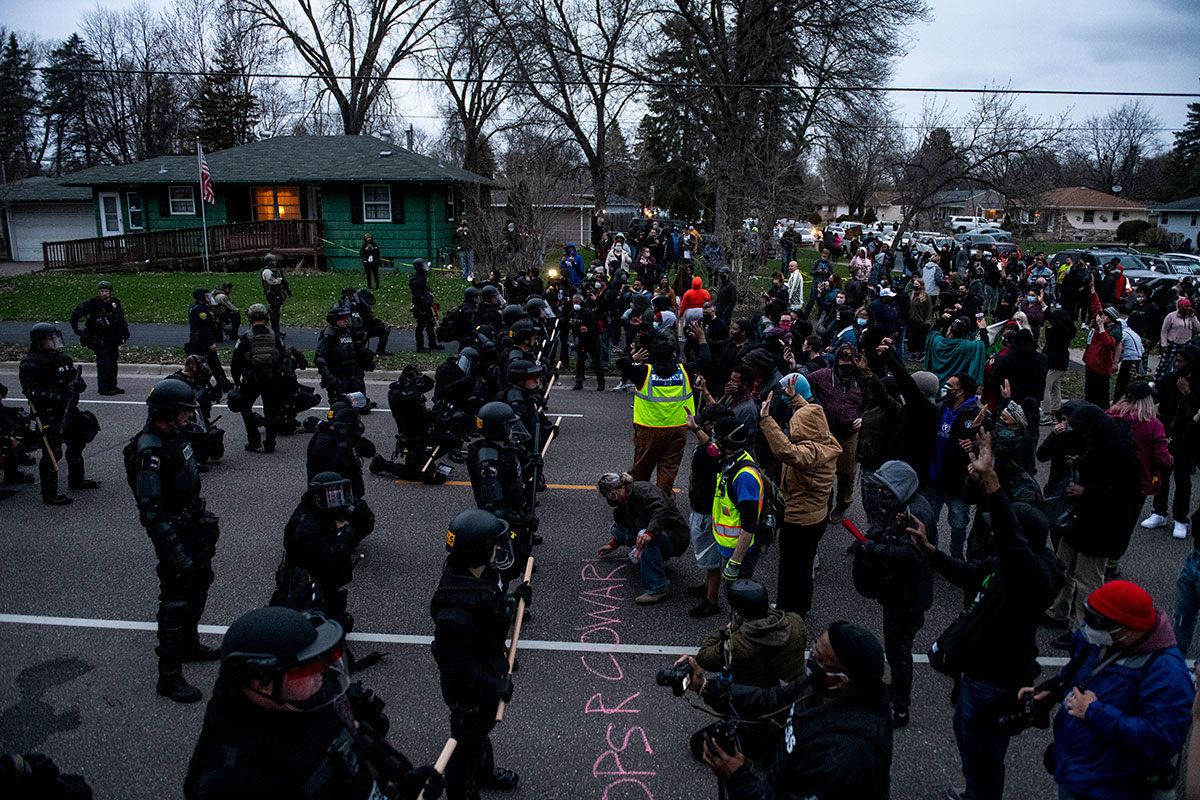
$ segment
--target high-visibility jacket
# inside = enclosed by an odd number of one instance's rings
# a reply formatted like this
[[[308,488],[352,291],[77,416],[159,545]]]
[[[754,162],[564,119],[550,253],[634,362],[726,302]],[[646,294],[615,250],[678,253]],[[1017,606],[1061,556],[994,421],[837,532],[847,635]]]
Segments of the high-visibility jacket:
[[[679,364],[675,373],[667,378],[660,378],[652,367],[647,369],[644,385],[635,388],[634,407],[634,424],[646,427],[660,428],[686,426],[688,412],[695,414],[695,404],[689,375],[683,365]]]
[[[762,476],[750,453],[744,452],[736,459],[733,470],[724,470],[718,478],[717,486],[713,501],[712,513],[714,536],[718,547],[723,551],[732,551],[736,546],[742,531],[741,519],[733,484],[742,474],[752,475],[758,486],[758,514],[761,519],[764,492]],[[754,537],[752,533],[749,547],[754,547]]]

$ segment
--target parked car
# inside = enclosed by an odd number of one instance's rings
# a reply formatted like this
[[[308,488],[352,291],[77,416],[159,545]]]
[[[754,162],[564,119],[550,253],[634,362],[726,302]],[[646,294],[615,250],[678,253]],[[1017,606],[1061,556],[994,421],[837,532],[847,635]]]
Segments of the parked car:
[[[986,222],[985,218],[974,216],[951,216],[947,222],[948,229],[957,233],[964,233],[971,229],[983,226]]]
[[[993,226],[985,226],[969,229],[966,233],[992,235],[997,241],[1006,242],[1011,242],[1012,240],[1010,233],[1001,228]]]
[[[1157,257],[1165,261],[1172,269],[1176,274],[1196,276],[1200,278],[1200,256],[1186,254],[1168,253]]]

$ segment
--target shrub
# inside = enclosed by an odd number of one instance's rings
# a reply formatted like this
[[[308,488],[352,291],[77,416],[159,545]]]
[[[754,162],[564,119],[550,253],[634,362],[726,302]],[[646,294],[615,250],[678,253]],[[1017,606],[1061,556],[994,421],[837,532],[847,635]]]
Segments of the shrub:
[[[1116,232],[1116,238],[1123,242],[1130,244],[1136,244],[1151,227],[1150,222],[1143,220],[1128,220],[1120,224]]]
[[[862,222],[865,224],[874,224],[877,220],[877,216],[874,208],[867,208],[862,218]]]
[[[822,224],[823,220],[821,216],[818,212],[814,212],[808,216],[808,221],[814,226],[818,226]]]

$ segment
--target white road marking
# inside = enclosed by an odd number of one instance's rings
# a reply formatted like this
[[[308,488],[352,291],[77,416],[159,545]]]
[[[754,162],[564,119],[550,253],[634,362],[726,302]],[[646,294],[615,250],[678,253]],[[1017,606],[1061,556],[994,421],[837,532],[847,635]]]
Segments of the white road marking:
[[[145,401],[125,400],[110,400],[82,399],[78,401],[82,404],[117,405],[123,405],[145,407]],[[560,413],[555,413],[554,416],[561,416],[567,418],[583,418],[584,414]],[[328,407],[317,406],[308,410],[312,411],[328,411]],[[213,408],[225,409],[229,408],[224,404],[214,404]],[[259,409],[263,408],[261,403],[256,403],[252,408]]]
[[[523,640],[520,644],[521,649],[561,652],[585,652],[673,656],[695,652],[696,645],[661,645],[582,643],[573,641],[537,640]],[[96,629],[156,632],[156,622],[9,614],[0,614],[0,623]],[[347,637],[349,641],[427,646],[432,643],[432,637],[425,635],[370,633],[352,633]],[[1038,659],[1039,664],[1046,666],[1065,666],[1069,661],[1063,657],[1044,657]],[[223,635],[229,626],[199,625],[200,633]],[[916,652],[913,656],[913,663],[928,664],[928,655]]]

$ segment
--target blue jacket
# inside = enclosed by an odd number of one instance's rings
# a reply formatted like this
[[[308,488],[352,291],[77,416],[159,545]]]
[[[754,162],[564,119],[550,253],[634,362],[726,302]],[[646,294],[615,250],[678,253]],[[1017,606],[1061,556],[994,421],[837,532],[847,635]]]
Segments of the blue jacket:
[[[1086,649],[1091,650],[1072,683],[1077,686],[1088,679],[1087,688],[1099,698],[1089,706],[1084,720],[1068,715],[1064,702],[1055,719],[1053,751],[1056,781],[1073,792],[1098,800],[1137,800],[1145,795],[1140,778],[1150,770],[1166,764],[1179,754],[1188,735],[1194,691],[1186,664],[1175,644],[1175,638],[1166,615],[1158,610],[1155,627],[1148,640],[1088,680],[1099,659],[1100,649],[1088,644],[1080,632],[1074,635],[1072,656]]]

